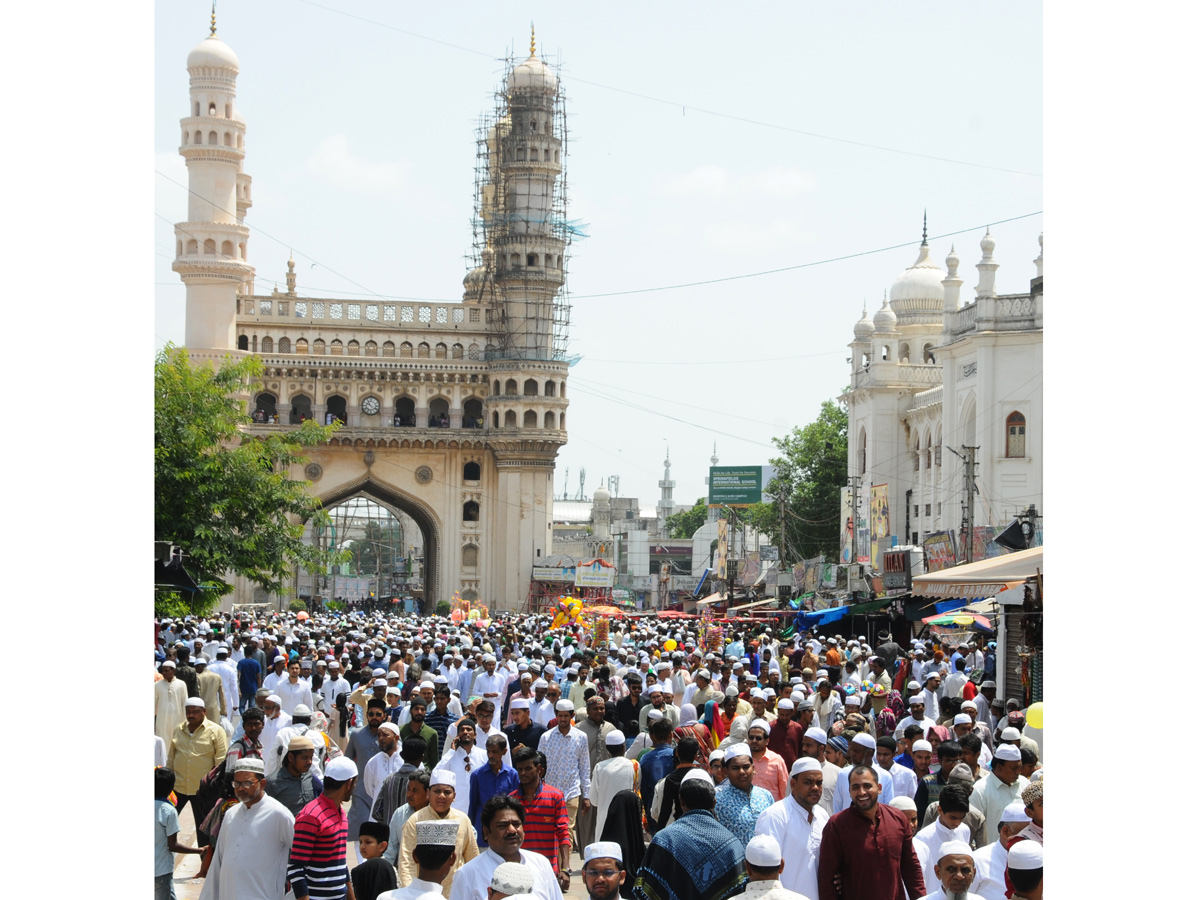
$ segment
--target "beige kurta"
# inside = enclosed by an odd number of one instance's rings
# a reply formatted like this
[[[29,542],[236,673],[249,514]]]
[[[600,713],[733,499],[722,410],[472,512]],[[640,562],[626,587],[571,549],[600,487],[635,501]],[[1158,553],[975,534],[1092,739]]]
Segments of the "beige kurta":
[[[451,808],[445,817],[439,817],[431,806],[427,806],[411,816],[404,824],[401,835],[401,845],[398,861],[398,882],[400,887],[407,887],[418,874],[417,866],[411,855],[416,845],[416,826],[418,822],[432,820],[455,821],[459,823],[456,847],[456,860],[442,885],[443,897],[448,900],[455,873],[465,864],[479,855],[479,851],[474,827],[467,815],[458,810]]]
[[[209,721],[219,724],[222,716],[228,715],[223,682],[218,673],[206,671],[198,675],[199,696],[206,702],[206,716]]]
[[[154,683],[155,708],[155,733],[169,746],[177,726],[185,721],[185,706],[187,698],[187,689],[182,681],[177,678],[171,681],[161,680]]]

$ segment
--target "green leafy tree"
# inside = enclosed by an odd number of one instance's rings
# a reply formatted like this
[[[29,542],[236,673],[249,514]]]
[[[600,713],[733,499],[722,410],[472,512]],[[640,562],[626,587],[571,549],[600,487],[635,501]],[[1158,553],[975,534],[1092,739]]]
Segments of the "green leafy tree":
[[[817,557],[823,553],[827,559],[836,559],[840,546],[840,489],[846,485],[848,416],[844,408],[831,399],[823,403],[816,420],[804,426],[798,426],[785,437],[772,439],[781,454],[770,462],[776,469],[776,476],[767,486],[767,490],[775,499],[769,503],[757,504],[748,510],[749,521],[778,546],[782,534],[786,535],[787,562]]]
[[[667,517],[666,524],[669,536],[674,539],[690,539],[693,535],[707,520],[708,510],[706,497],[700,497],[692,508]]]
[[[308,462],[301,451],[328,440],[337,426],[320,426],[310,421],[288,432],[252,437],[243,428],[252,422],[235,396],[261,374],[262,364],[258,358],[227,359],[218,367],[191,364],[184,349],[168,345],[155,359],[155,539],[182,547],[187,568],[206,589],[192,596],[164,595],[161,605],[174,608],[185,600],[194,612],[204,613],[233,588],[225,579],[231,573],[245,577],[268,591],[279,592],[287,575],[297,563],[310,572],[336,562],[342,555],[305,544],[302,539],[305,520],[327,521],[318,500],[307,493],[308,482],[291,478],[290,467]]]

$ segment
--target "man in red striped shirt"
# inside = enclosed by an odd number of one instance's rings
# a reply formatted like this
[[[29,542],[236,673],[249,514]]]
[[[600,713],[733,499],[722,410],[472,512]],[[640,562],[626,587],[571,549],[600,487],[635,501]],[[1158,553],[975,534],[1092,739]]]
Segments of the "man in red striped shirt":
[[[565,893],[570,883],[569,858],[571,846],[569,819],[563,792],[543,782],[540,769],[541,754],[531,748],[523,747],[513,751],[512,758],[518,776],[519,788],[510,795],[518,799],[525,811],[523,850],[540,854],[549,860],[561,888]]]
[[[356,763],[347,757],[340,757],[329,762],[326,768],[323,793],[305,806],[296,817],[294,838],[288,862],[288,878],[296,900],[345,900],[348,894],[349,876],[346,860],[347,817],[341,806],[350,800],[356,785],[358,771]]]

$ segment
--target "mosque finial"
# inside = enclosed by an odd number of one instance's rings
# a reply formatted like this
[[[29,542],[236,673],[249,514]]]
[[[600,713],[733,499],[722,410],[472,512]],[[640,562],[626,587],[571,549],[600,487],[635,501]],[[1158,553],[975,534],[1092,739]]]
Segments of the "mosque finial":
[[[212,4],[212,8],[210,30],[210,36],[215,36],[217,31],[215,7],[215,0]]]
[[[535,31],[533,22],[531,20],[531,31],[530,54],[531,58],[536,56],[536,52]]]
[[[927,210],[925,210],[923,216],[923,224],[922,245],[927,245]]]

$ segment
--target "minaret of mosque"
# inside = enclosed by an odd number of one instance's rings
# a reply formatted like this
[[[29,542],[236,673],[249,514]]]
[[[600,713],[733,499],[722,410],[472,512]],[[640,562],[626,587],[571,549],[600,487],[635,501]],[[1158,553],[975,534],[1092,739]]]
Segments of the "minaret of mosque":
[[[505,323],[500,355],[509,359],[550,360],[554,352],[555,299],[564,282],[565,223],[555,220],[563,211],[555,208],[557,182],[562,173],[563,122],[558,105],[559,86],[555,73],[537,56],[535,39],[531,31],[530,57],[512,68],[506,79],[504,128],[497,131],[500,153],[499,174],[503,187],[496,200],[503,205],[501,227],[496,230],[496,282],[503,298]]]
[[[245,153],[245,122],[235,108],[236,79],[239,69],[236,53],[217,36],[215,5],[209,35],[188,54],[187,67],[190,78],[188,115],[181,119],[181,152],[188,168],[188,219],[175,225],[176,257],[172,266],[186,285],[185,343],[192,356],[219,356],[236,348],[235,321],[239,296],[251,294],[254,269],[247,261],[248,230],[243,224],[244,213],[250,205],[250,178],[241,171]]]
[[[675,483],[670,476],[670,469],[669,446],[664,463],[664,478],[657,483],[660,488],[660,498],[657,505],[657,524],[660,537],[667,537],[666,519],[671,515],[674,506],[673,493]]]

